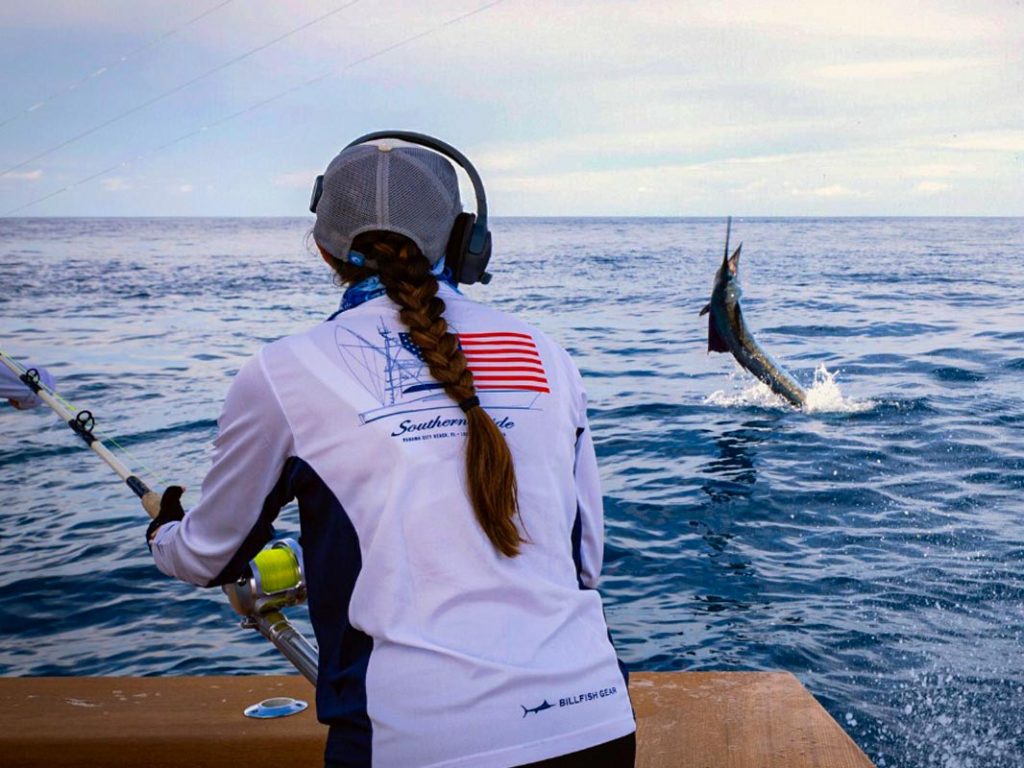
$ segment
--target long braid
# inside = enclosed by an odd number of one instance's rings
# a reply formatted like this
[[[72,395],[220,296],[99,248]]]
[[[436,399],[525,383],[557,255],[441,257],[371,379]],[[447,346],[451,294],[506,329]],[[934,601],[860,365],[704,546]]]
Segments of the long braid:
[[[457,404],[476,395],[473,376],[455,334],[450,333],[444,316],[445,302],[437,296],[438,282],[430,270],[430,264],[415,244],[406,238],[388,233],[376,232],[361,236],[352,245],[378,265],[378,275],[388,295],[400,308],[399,318],[409,329],[411,339],[419,348],[431,374]],[[516,556],[523,541],[515,522],[518,512],[517,486],[512,456],[504,436],[483,408],[475,407],[467,411],[466,474],[469,495],[478,522],[496,549],[508,557]],[[367,270],[333,260],[340,277],[347,282],[372,274]]]

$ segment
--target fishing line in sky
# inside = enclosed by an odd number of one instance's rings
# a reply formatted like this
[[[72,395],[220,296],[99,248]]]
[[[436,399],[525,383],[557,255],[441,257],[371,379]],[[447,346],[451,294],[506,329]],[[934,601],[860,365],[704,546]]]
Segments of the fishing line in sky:
[[[146,51],[156,47],[173,36],[225,6],[231,4],[235,0],[224,0],[200,14],[189,19],[179,26],[168,31],[148,42],[122,55],[109,63],[99,67],[82,77],[69,83],[23,110],[8,117],[0,122],[0,129],[5,126],[40,109],[53,101],[91,81],[118,68],[133,58]]]
[[[317,24],[355,4],[361,0],[349,0],[349,1],[297,27],[218,65],[131,108],[92,127],[7,168],[0,173],[1,178],[111,125],[195,84],[296,34]]]
[[[352,61],[340,68],[332,69],[306,80],[230,114],[192,130],[133,158],[116,163],[104,169],[77,180],[59,189],[5,212],[2,216],[9,216],[31,207],[118,170],[148,159],[178,144],[259,109],[335,75],[339,75],[359,65],[378,58],[392,51],[405,46],[483,12],[499,4],[505,0],[493,0],[481,6],[445,21],[433,27],[398,41]]]

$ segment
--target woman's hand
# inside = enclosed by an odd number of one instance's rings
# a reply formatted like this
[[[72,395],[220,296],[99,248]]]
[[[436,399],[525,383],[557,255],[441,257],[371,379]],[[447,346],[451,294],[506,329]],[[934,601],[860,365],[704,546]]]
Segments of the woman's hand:
[[[161,498],[159,514],[150,522],[146,534],[146,544],[150,547],[160,527],[169,522],[182,520],[185,514],[181,502],[181,497],[185,490],[183,486],[173,485],[166,488]]]

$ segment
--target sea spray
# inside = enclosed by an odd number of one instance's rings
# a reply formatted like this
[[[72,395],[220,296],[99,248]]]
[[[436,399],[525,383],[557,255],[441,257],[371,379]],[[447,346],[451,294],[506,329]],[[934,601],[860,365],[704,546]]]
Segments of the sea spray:
[[[836,380],[838,372],[830,372],[824,364],[819,364],[814,373],[814,380],[812,386],[807,389],[807,397],[803,409],[809,413],[856,413],[870,410],[877,404],[872,400],[860,400],[844,397]]]
[[[807,398],[802,410],[808,413],[857,413],[870,410],[877,405],[875,401],[844,397],[837,381],[838,372],[830,372],[824,364],[819,364],[815,371],[812,385],[806,390]],[[705,404],[729,407],[753,407],[786,410],[793,410],[792,406],[759,380],[749,384],[749,375],[738,366],[729,376],[732,381],[741,381],[747,385],[743,389],[730,391],[718,390],[704,398]]]

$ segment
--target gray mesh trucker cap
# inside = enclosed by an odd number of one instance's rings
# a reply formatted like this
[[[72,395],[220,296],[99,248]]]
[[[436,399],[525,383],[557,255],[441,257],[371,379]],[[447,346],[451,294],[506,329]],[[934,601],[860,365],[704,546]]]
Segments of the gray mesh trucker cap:
[[[383,230],[405,235],[415,242],[433,266],[443,255],[455,220],[462,210],[456,173],[450,163],[438,154],[426,149],[385,140],[375,143],[361,144],[344,150],[331,161],[324,175],[323,192],[316,209],[314,236],[317,243],[336,258],[346,259],[355,237],[366,231]]]

